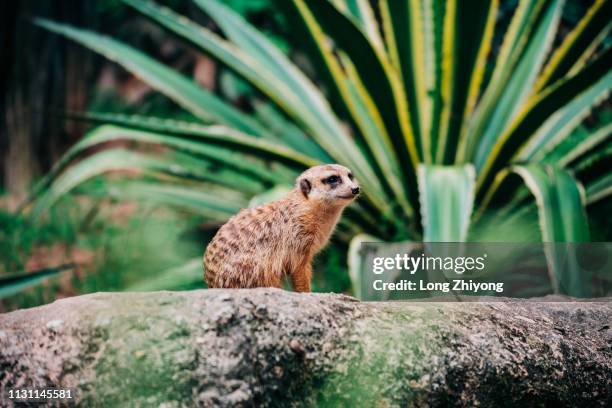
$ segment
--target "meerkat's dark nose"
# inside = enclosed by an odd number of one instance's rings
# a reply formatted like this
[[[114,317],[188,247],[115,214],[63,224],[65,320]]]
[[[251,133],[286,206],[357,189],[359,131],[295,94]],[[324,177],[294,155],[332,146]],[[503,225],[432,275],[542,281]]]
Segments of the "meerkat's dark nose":
[[[353,194],[354,195],[355,195],[359,194],[360,190],[360,188],[358,187],[353,187],[351,190]]]

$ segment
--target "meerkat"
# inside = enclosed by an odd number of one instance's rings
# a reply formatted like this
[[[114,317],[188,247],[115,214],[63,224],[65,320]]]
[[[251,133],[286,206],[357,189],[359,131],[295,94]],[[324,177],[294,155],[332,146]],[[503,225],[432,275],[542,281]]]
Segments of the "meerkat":
[[[295,292],[311,292],[312,259],[327,243],[345,207],[359,195],[360,187],[349,169],[336,163],[309,168],[296,179],[295,187],[283,198],[255,208],[243,209],[222,226],[209,244],[204,255],[205,280],[209,288],[234,288],[281,287],[283,278],[289,275]]]

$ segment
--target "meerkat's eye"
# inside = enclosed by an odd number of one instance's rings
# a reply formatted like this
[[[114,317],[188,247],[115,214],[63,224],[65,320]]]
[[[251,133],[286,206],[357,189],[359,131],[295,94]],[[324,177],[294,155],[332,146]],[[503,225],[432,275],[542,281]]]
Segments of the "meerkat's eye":
[[[348,173],[348,177],[351,181],[355,178],[354,177],[352,173]]]
[[[322,180],[323,183],[326,184],[333,184],[337,183],[341,181],[340,177],[336,175],[332,175]]]

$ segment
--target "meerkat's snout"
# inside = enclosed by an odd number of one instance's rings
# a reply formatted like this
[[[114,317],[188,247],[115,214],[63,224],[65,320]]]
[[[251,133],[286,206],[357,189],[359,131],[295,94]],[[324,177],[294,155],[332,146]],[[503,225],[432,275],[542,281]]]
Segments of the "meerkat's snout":
[[[347,183],[350,190],[351,196],[352,194],[351,199],[355,199],[360,193],[360,187],[354,178],[351,172],[348,172],[347,179]]]

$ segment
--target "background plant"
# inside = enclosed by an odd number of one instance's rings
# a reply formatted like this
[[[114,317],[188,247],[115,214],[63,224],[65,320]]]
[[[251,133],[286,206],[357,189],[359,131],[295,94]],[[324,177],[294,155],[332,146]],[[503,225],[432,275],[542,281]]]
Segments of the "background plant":
[[[364,189],[363,200],[349,208],[339,230],[339,239],[361,241],[364,233],[382,240],[460,241],[485,238],[492,219],[497,229],[514,224],[536,208],[542,241],[582,241],[590,239],[585,207],[609,201],[612,180],[607,163],[611,152],[609,120],[600,128],[574,132],[591,109],[607,97],[612,83],[610,49],[605,40],[609,31],[610,1],[595,1],[573,30],[562,39],[556,37],[564,1],[519,1],[508,26],[496,25],[498,1],[479,1],[465,8],[457,1],[379,1],[374,9],[368,1],[281,1],[275,2],[308,56],[315,76],[302,70],[276,44],[225,5],[213,0],[195,0],[195,4],[214,20],[224,36],[184,18],[169,9],[141,0],[123,1],[216,60],[255,90],[245,111],[129,45],[91,31],[42,19],[36,21],[40,26],[71,39],[115,61],[192,114],[198,122],[105,113],[86,113],[79,117],[102,124],[69,150],[32,193],[32,214],[37,215],[85,180],[112,170],[136,170],[146,179],[125,181],[124,194],[188,208],[219,223],[257,196],[268,199],[291,185],[296,175],[308,166],[324,162],[339,162],[352,168]],[[577,295],[588,295],[588,282],[578,279],[570,291]],[[503,39],[495,55],[491,55],[494,39]],[[131,144],[117,147],[116,141],[127,141]]]

